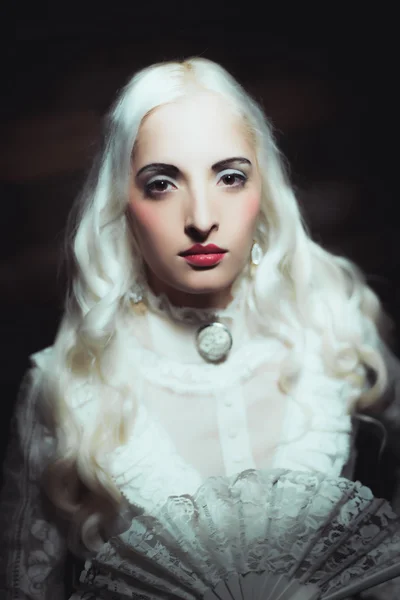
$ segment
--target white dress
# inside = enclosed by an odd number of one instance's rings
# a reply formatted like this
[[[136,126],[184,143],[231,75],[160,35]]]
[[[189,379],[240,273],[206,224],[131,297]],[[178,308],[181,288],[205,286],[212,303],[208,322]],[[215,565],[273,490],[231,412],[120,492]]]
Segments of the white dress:
[[[328,376],[322,361],[318,336],[310,330],[305,335],[304,362],[300,377],[290,393],[283,393],[278,384],[279,367],[289,350],[277,337],[261,335],[246,316],[246,290],[241,290],[227,309],[219,312],[219,318],[232,332],[233,346],[226,361],[218,365],[206,363],[196,351],[195,336],[198,328],[183,311],[175,311],[174,319],[158,299],[151,297],[149,310],[143,317],[132,312],[124,327],[124,346],[131,365],[138,411],[133,430],[127,444],[116,449],[109,459],[109,468],[116,484],[128,502],[150,513],[160,507],[170,495],[193,494],[207,478],[217,475],[233,475],[248,469],[280,468],[301,471],[318,471],[335,476],[352,476],[354,430],[348,406],[362,391],[341,379]],[[16,409],[17,425],[6,462],[1,516],[2,524],[1,574],[6,578],[0,585],[0,598],[6,600],[61,600],[65,598],[62,578],[66,552],[65,534],[61,525],[50,520],[46,506],[40,495],[38,481],[43,468],[51,458],[54,446],[53,439],[42,423],[36,407],[37,397],[30,386],[30,378],[40,379],[40,369],[53,351],[49,348],[32,356],[34,368],[23,385]],[[77,388],[73,409],[84,425],[96,416],[96,402],[88,383]],[[393,433],[400,430],[399,401],[390,407]],[[392,358],[391,376],[399,378],[396,361]],[[85,597],[78,594],[73,595],[74,600]]]

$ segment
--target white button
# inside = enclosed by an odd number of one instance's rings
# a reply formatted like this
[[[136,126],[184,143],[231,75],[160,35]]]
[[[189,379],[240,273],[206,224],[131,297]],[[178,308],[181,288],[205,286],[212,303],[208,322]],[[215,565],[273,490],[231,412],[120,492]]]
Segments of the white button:
[[[226,398],[224,402],[225,406],[230,407],[231,407],[233,403],[231,399],[230,398]]]
[[[243,456],[242,455],[238,455],[233,458],[233,459],[235,463],[239,463],[243,460]]]
[[[229,430],[228,434],[230,438],[234,438],[236,437],[238,433],[237,429],[232,428],[232,429]]]

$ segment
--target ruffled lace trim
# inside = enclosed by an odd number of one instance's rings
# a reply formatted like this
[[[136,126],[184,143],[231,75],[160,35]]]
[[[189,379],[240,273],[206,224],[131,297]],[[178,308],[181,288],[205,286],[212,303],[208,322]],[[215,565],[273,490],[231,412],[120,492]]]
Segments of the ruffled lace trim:
[[[246,294],[251,284],[249,278],[243,275],[236,280],[231,288],[232,300],[225,309],[199,309],[188,307],[181,307],[173,305],[164,293],[157,296],[147,287],[145,293],[146,303],[152,311],[164,316],[166,315],[175,321],[190,324],[195,324],[209,322],[215,320],[222,320],[229,319],[233,320],[242,314],[241,309],[243,304],[246,299]]]
[[[260,366],[273,356],[284,350],[282,343],[277,340],[268,341],[259,339],[250,341],[236,353],[231,355],[226,363],[222,363],[217,366],[209,363],[183,363],[169,359],[143,347],[135,343],[132,347],[133,364],[139,367],[140,373],[145,379],[162,388],[166,388],[180,394],[202,395],[210,393],[214,394],[219,390],[242,383],[249,379]]]

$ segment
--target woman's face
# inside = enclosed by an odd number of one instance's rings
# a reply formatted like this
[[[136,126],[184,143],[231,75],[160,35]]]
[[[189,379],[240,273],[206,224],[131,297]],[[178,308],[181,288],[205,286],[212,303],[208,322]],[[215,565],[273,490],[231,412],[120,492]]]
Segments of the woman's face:
[[[176,305],[206,307],[223,307],[229,302],[231,286],[249,260],[256,222],[260,207],[261,183],[255,153],[243,123],[221,96],[203,92],[157,108],[143,120],[133,154],[129,205],[132,215],[133,228],[146,265],[149,284],[156,294],[164,292]]]

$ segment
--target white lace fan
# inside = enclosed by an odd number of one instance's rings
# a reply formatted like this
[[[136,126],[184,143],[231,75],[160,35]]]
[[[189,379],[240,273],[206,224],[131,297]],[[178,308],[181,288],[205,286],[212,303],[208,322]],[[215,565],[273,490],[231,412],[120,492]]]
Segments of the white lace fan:
[[[386,501],[376,499],[368,488],[342,478],[330,478],[320,474],[292,472],[283,470],[248,470],[235,477],[216,477],[208,479],[193,497],[188,495],[170,497],[156,516],[142,515],[133,519],[131,527],[125,533],[111,538],[92,561],[87,561],[80,579],[84,590],[92,590],[97,598],[119,600],[137,598],[144,600],[166,599],[213,600],[339,600],[400,575],[400,521]]]

